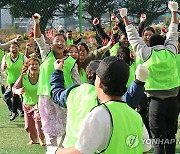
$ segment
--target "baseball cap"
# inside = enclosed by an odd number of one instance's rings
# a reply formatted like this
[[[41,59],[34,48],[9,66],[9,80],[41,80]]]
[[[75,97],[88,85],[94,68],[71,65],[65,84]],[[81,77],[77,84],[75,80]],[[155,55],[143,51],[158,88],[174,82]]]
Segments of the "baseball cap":
[[[129,67],[125,62],[124,60],[120,59],[119,58],[114,56],[111,56],[104,59],[100,62],[99,66],[96,71],[96,75],[102,80],[103,85],[110,88],[125,89],[127,81],[128,81],[129,75]]]

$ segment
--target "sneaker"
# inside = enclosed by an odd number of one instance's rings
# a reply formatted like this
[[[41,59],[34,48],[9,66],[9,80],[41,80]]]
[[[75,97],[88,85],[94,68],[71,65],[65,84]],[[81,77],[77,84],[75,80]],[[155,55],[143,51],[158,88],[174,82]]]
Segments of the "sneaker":
[[[24,112],[21,112],[21,113],[20,117],[24,117]]]
[[[16,113],[12,113],[11,118],[10,116],[10,121],[14,121],[17,116],[18,118],[19,113],[17,111]]]

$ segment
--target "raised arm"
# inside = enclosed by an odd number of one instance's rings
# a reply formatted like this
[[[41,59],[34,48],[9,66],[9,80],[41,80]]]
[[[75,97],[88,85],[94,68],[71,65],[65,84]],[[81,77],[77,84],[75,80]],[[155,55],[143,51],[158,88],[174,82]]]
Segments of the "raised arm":
[[[21,35],[17,35],[17,37],[3,44],[0,44],[0,48],[2,49],[6,49],[6,48],[10,47],[11,43],[16,42],[21,38]]]
[[[41,32],[40,27],[39,21],[40,23],[40,15],[37,13],[36,12],[33,16],[34,24],[34,38],[39,47],[41,56],[42,58],[42,60],[44,60],[49,52],[50,52],[50,45],[47,44],[45,40],[44,36]]]
[[[169,49],[172,52],[176,54],[178,53],[177,44],[176,42],[178,41],[178,22],[177,18],[178,4],[177,2],[169,1],[168,6],[171,12],[172,17],[171,18],[171,24],[170,24],[168,33],[166,35],[165,47]]]
[[[141,100],[144,93],[144,87],[145,81],[147,78],[149,74],[149,70],[145,67],[142,65],[138,65],[137,69],[136,70],[136,79],[131,85],[126,92],[122,97],[122,100],[126,102],[127,102],[127,103],[131,108],[136,109],[138,105]]]
[[[138,32],[135,27],[131,24],[130,23],[127,16],[127,9],[125,8],[123,8],[119,10],[120,14],[120,15],[122,18],[126,27],[126,31],[128,38],[129,41],[133,49],[136,53],[136,54],[140,54],[138,55],[144,60],[142,61],[146,61],[149,57],[151,54],[151,48],[147,46],[140,36],[139,36]]]
[[[96,17],[93,21],[93,25],[94,25],[96,30],[98,34],[101,39],[102,40],[106,39],[110,40],[110,38],[105,32],[99,22],[99,19],[97,18]]]

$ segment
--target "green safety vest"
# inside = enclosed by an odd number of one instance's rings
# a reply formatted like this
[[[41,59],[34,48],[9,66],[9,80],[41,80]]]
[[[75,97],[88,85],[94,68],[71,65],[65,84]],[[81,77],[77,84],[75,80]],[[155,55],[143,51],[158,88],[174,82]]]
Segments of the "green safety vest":
[[[139,64],[143,64],[143,61],[138,54],[137,56],[136,54],[135,58],[136,68],[137,68]]]
[[[110,52],[110,56],[116,56],[117,54],[117,52],[120,46],[118,41],[109,51]]]
[[[130,51],[130,52],[134,53],[133,49],[131,45],[128,46],[130,47],[128,47]]]
[[[23,66],[24,60],[24,56],[23,54],[19,52],[17,60],[14,62],[11,60],[11,53],[7,53],[5,59],[5,61],[7,65],[7,81],[8,85],[10,85],[16,82],[16,81],[19,77],[21,72],[21,70]]]
[[[64,140],[63,145],[65,148],[72,147],[74,146],[78,138],[79,133],[81,129],[82,122],[86,116],[92,109],[94,107],[98,105],[97,99],[97,95],[95,90],[95,86],[87,83],[82,84],[82,85],[72,89],[69,94],[67,98],[66,104],[67,106],[67,116],[66,131],[66,135]]]
[[[83,83],[87,82],[87,76],[85,71],[82,67],[79,74],[80,76],[80,78],[82,82]]]
[[[50,78],[52,74],[55,70],[54,69],[54,63],[56,60],[55,55],[54,57],[53,51],[50,51],[50,52],[46,58],[43,62],[40,67],[39,86],[38,89],[38,95],[46,95],[50,96]],[[64,79],[65,83],[64,84],[66,88],[72,84],[73,84],[73,82],[71,76],[71,71],[74,66],[75,62],[75,61],[71,56],[67,56],[64,62],[64,70],[63,68],[64,75]]]
[[[143,129],[142,131],[143,126],[142,119],[140,115],[126,104],[127,103],[112,101],[110,101],[106,103],[101,105],[102,107],[106,107],[110,114],[112,121],[112,132],[109,144],[106,149],[100,152],[100,153],[107,154],[142,154],[143,152],[142,145],[142,141]]]
[[[30,81],[28,74],[26,73],[27,74],[23,74],[22,80],[22,84],[25,89],[25,93],[23,95],[23,101],[26,105],[31,106],[32,106],[38,103],[38,97],[37,93],[38,87],[38,80],[36,84],[32,84]]]
[[[168,90],[179,86],[180,84],[180,80],[178,74],[176,60],[176,58],[174,54],[166,49],[161,50],[157,51],[153,49],[152,52],[151,56],[149,58],[143,65],[147,67],[150,72],[145,84],[145,90]]]
[[[71,39],[67,38],[66,42],[66,46],[68,46],[74,44],[74,43],[73,39]]]
[[[70,56],[67,56],[64,61],[64,66],[63,70],[64,78],[64,82],[65,88],[68,88],[71,84],[72,86],[73,82],[71,74],[73,68],[76,62],[76,60]]]
[[[129,76],[128,81],[126,85],[127,88],[129,88],[131,84],[135,79],[135,76],[136,64],[134,61],[129,67]]]
[[[179,79],[180,79],[180,54],[177,54],[176,57],[177,67]]]
[[[2,60],[4,56],[4,51],[0,49],[0,65],[2,62]]]

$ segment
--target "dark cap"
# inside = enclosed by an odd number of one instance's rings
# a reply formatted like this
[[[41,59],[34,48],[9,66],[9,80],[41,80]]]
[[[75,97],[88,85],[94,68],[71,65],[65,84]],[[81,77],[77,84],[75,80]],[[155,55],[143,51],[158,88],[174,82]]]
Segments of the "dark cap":
[[[125,62],[124,60],[120,59],[119,58],[114,56],[111,56],[106,58],[101,61],[97,70],[96,71],[96,75],[101,79],[104,86],[108,87],[122,89],[120,88],[125,88],[129,77],[129,67]]]
[[[93,62],[92,60],[86,68],[86,73],[88,81],[88,83],[93,84],[94,84],[96,77],[96,71],[99,66],[100,60],[93,60]]]
[[[99,60],[94,60],[90,62],[89,65],[90,69],[94,71],[95,73],[97,69],[98,68],[101,61]]]

